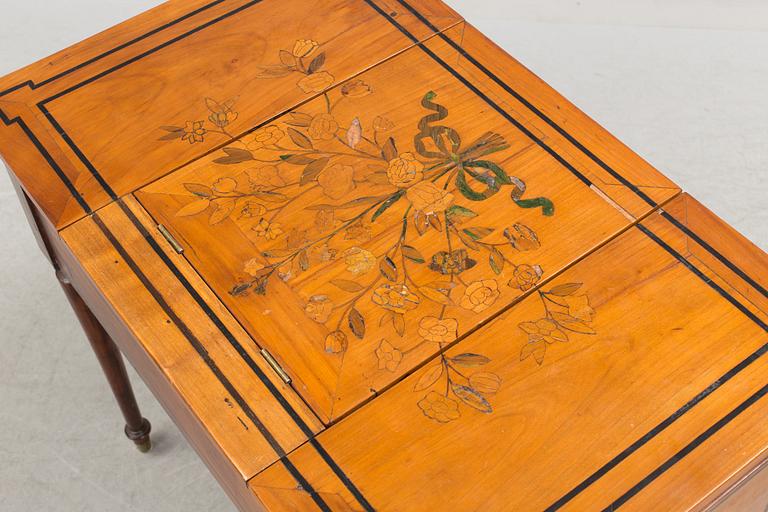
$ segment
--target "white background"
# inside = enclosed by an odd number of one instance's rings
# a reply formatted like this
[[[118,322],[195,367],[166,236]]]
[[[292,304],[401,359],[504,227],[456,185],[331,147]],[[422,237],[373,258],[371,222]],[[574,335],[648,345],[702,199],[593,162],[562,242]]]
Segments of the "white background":
[[[764,249],[768,246],[768,3],[762,0],[447,0],[461,14],[644,157]],[[122,420],[90,350],[48,266],[34,242],[5,174],[0,179],[0,344],[0,510],[157,511],[225,511],[234,510],[208,472],[138,379],[133,379],[144,414],[153,421],[156,450],[144,457],[133,450],[121,434]],[[33,62],[159,3],[146,0],[0,1],[0,76]]]

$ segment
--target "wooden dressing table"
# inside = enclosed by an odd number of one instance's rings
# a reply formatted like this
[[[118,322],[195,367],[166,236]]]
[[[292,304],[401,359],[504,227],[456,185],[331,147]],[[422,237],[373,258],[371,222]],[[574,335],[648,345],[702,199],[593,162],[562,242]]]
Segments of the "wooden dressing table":
[[[765,505],[768,392],[768,257],[437,0],[177,0],[163,5],[0,80],[0,148],[39,241],[93,345],[126,420],[126,434],[142,451],[150,449],[150,424],[139,412],[119,353],[127,357],[238,507],[243,510],[421,511],[426,510],[756,510]]]

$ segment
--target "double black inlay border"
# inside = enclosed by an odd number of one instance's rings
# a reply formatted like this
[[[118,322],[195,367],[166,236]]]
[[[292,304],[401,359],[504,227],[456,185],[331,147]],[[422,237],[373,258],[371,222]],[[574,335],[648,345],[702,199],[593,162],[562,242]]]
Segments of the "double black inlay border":
[[[65,95],[257,4],[263,0],[253,0],[232,10],[39,102],[37,106],[106,192],[119,206],[156,253],[307,437],[309,442],[366,511],[374,511],[371,504],[321,445],[309,427],[165,253],[134,214],[119,198],[46,107],[49,103]],[[108,228],[92,210],[62,169],[21,117],[9,118],[0,108],[0,119],[7,126],[18,124],[87,214],[91,214],[95,223],[203,360],[275,451],[284,466],[322,511],[331,509],[287,457],[285,451],[218,367],[200,342],[173,310]],[[417,10],[404,0],[397,0],[400,4],[484,74],[567,140],[575,147],[653,208],[660,208],[655,201],[587,148],[574,137],[435,26]],[[696,405],[768,351],[766,343],[663,421],[547,508],[548,512],[558,510],[665,429]],[[593,185],[589,178],[438,56],[390,15],[371,0],[363,0],[430,57],[562,165],[587,186]],[[604,510],[615,510],[644,488],[767,393],[767,384],[696,438],[610,505]],[[64,77],[221,4],[227,0],[215,0],[170,22],[41,82],[26,81],[0,93],[0,98],[24,87],[36,89]],[[636,223],[636,227],[718,293],[767,333],[768,327],[762,320],[641,223]],[[762,295],[768,297],[768,291],[727,258],[666,211],[659,209],[659,213]]]

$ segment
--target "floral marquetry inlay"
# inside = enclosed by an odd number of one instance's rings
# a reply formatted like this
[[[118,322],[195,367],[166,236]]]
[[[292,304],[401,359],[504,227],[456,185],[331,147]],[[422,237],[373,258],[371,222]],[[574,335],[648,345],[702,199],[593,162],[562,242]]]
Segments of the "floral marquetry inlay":
[[[570,336],[577,334],[593,335],[597,334],[591,325],[596,311],[590,306],[588,295],[576,293],[582,288],[582,283],[566,283],[552,288],[546,291],[541,290],[537,292],[543,306],[544,316],[535,320],[520,323],[518,328],[528,335],[528,340],[521,350],[520,359],[524,360],[532,357],[539,365],[543,364],[548,347],[558,342],[562,343],[570,341]]]
[[[514,217],[514,207],[530,210],[542,218],[555,215],[554,202],[542,195],[529,196],[526,183],[503,167],[511,146],[504,135],[490,130],[468,138],[450,125],[449,107],[438,102],[436,92],[425,93],[413,108],[412,139],[403,141],[396,124],[386,115],[362,110],[350,116],[356,102],[374,94],[378,86],[357,78],[321,95],[323,110],[299,109],[228,144],[211,161],[223,171],[213,181],[183,183],[188,199],[176,212],[177,217],[201,217],[214,227],[226,221],[236,223],[259,250],[242,263],[242,274],[233,276],[229,294],[243,302],[253,295],[269,296],[276,280],[290,285],[304,276],[334,268],[329,277],[312,285],[301,306],[306,317],[327,329],[317,342],[327,354],[341,356],[355,343],[367,346],[376,372],[395,373],[413,350],[431,343],[436,351],[458,339],[463,318],[490,313],[506,290],[527,292],[541,280],[545,271],[531,258],[544,244],[527,214],[525,224]],[[482,354],[443,357],[416,389],[428,392],[418,403],[425,415],[440,422],[458,418],[460,403],[485,413],[493,411],[488,398],[499,387],[502,379],[479,368],[489,361]],[[238,117],[235,99],[221,102],[205,98],[208,121],[189,121],[184,127],[164,126],[165,140],[193,144],[213,134],[227,138],[227,125]],[[324,60],[315,42],[300,39],[292,50],[280,52],[281,62],[268,73],[303,73],[308,77],[318,74]],[[510,213],[486,219],[484,201],[499,201],[504,193]]]

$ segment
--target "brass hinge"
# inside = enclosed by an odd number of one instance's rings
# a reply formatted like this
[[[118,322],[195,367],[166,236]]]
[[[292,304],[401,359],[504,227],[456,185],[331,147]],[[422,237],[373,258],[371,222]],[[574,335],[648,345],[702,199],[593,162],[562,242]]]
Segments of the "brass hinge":
[[[287,373],[276,360],[267,350],[262,348],[260,351],[262,355],[268,363],[283,381],[287,384],[291,384],[291,378]]]
[[[179,243],[173,236],[167,228],[161,224],[158,224],[157,228],[158,230],[168,242],[176,252],[180,254],[184,252],[184,248]]]

